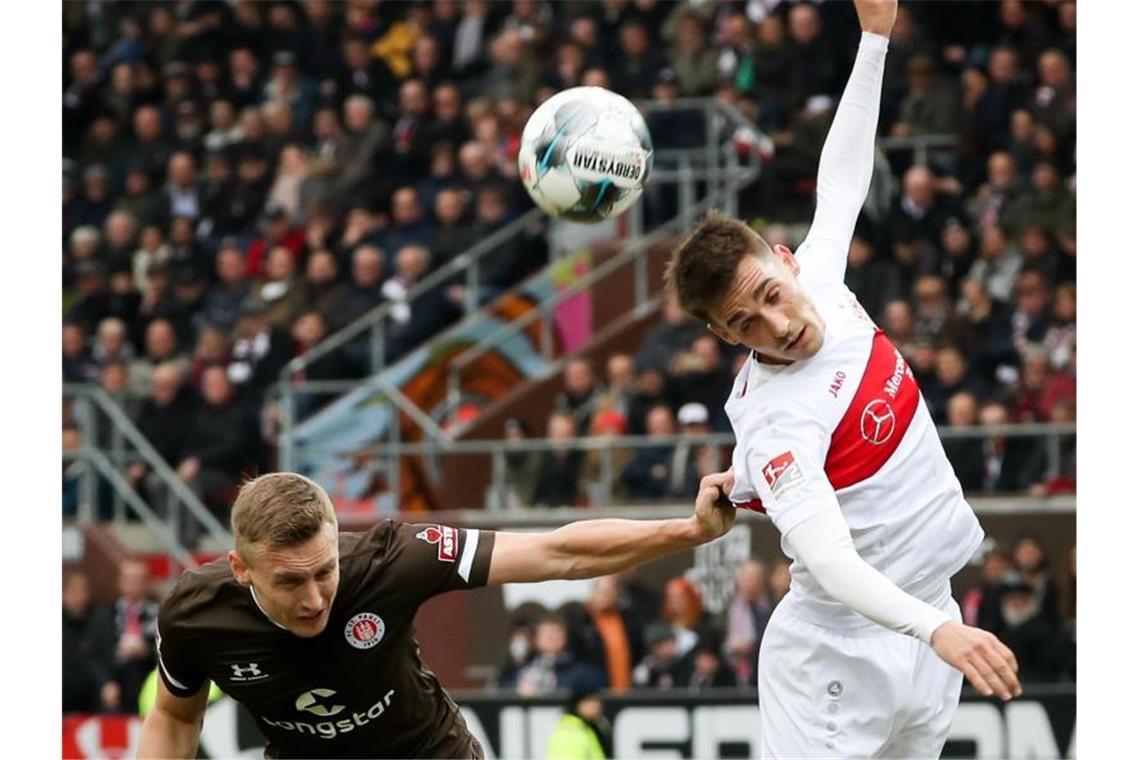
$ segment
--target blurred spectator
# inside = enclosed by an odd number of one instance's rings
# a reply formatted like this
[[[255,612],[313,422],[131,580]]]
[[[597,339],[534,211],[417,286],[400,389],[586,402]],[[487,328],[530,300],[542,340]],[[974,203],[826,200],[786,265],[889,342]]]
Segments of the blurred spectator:
[[[596,691],[577,689],[572,691],[565,707],[565,712],[556,725],[547,741],[545,757],[549,760],[602,760],[612,756],[612,730],[604,714],[602,702]]]
[[[773,608],[786,596],[790,589],[791,581],[790,562],[782,557],[769,565],[769,579],[768,586]]]
[[[1075,362],[1076,346],[1076,285],[1070,281],[1058,286],[1054,293],[1051,322],[1042,341],[1049,352],[1052,365],[1058,369],[1067,369]]]
[[[947,410],[950,398],[965,392],[975,399],[987,397],[989,388],[971,370],[962,352],[956,346],[947,346],[938,350],[936,364],[936,382],[922,387],[922,391],[936,424],[946,424],[948,415]]]
[[[665,584],[661,614],[661,619],[670,625],[677,640],[677,649],[680,655],[687,655],[703,637],[716,638],[710,617],[704,609],[700,592],[692,582],[683,577],[674,577]]]
[[[662,323],[652,329],[643,341],[641,348],[637,355],[638,368],[652,366],[663,372],[671,365],[675,354],[691,346],[696,337],[702,333],[704,329],[702,325],[682,311],[671,293],[663,294],[662,311]]]
[[[64,321],[62,328],[62,347],[63,383],[79,383],[91,381],[97,375],[97,369],[88,352],[86,334],[82,325],[72,322]]]
[[[909,89],[901,105],[899,119],[891,129],[892,135],[897,137],[953,133],[959,118],[957,98],[951,88],[936,77],[935,62],[929,57],[921,54],[910,57],[906,64]]]
[[[279,204],[270,204],[265,207],[261,228],[262,234],[254,239],[248,248],[247,272],[251,277],[264,278],[269,274],[267,268],[269,256],[274,249],[281,248],[287,249],[296,263],[300,258],[305,247],[304,230],[291,224],[287,210]]]
[[[435,199],[434,213],[437,225],[433,235],[430,247],[433,253],[433,268],[438,268],[450,262],[477,242],[478,236],[469,220],[463,192],[455,187],[448,187],[440,190]]]
[[[496,686],[501,689],[514,689],[519,671],[535,657],[534,638],[534,626],[528,619],[517,619],[512,622],[507,638],[508,645],[504,661],[500,666],[496,678]]]
[[[849,250],[847,268],[845,274],[845,283],[863,306],[872,319],[878,321],[883,317],[886,304],[903,296],[901,276],[897,266],[893,260],[876,257],[874,248],[865,238],[856,236],[852,240]]]
[[[178,363],[163,363],[155,369],[150,383],[149,396],[142,404],[136,422],[139,430],[167,464],[173,467],[177,465],[194,410],[191,390],[185,384],[186,372]],[[164,507],[163,500],[158,496],[163,493],[161,479],[156,477],[143,481],[151,471],[144,462],[137,462],[129,466],[125,474],[127,481],[150,499],[152,503]]]
[[[197,175],[197,167],[193,156],[186,152],[179,151],[171,155],[168,163],[165,193],[167,197],[167,214],[172,217],[198,218],[201,214],[199,199],[200,186]]]
[[[518,509],[531,506],[532,498],[535,493],[537,474],[541,452],[513,449],[510,444],[526,441],[530,436],[530,431],[525,422],[517,418],[510,418],[505,421],[503,438],[507,442],[505,482],[504,507],[508,509]]]
[[[1014,568],[1013,560],[1006,550],[996,546],[986,553],[982,566],[982,584],[966,591],[962,597],[961,608],[964,624],[978,627],[1000,636],[1003,632],[1004,623],[1001,612],[1002,582]]]
[[[735,591],[727,610],[724,652],[734,677],[734,684],[755,685],[759,647],[773,608],[767,588],[766,566],[760,560],[748,560],[737,568],[735,580]]]
[[[374,245],[362,245],[352,254],[351,279],[347,290],[338,301],[330,304],[327,316],[332,329],[338,331],[384,302],[381,288],[383,281],[383,251]]]
[[[985,454],[982,440],[976,437],[955,437],[943,436],[943,447],[964,492],[968,494],[982,490],[985,476]],[[972,392],[962,390],[955,393],[949,397],[946,403],[946,424],[956,431],[963,431],[976,427],[978,420],[978,399]]]
[[[329,315],[346,295],[346,286],[340,280],[339,265],[335,256],[327,249],[317,249],[310,254],[306,263],[306,291],[309,297],[307,306],[320,312],[327,321]]]
[[[667,689],[675,688],[687,683],[691,670],[691,664],[678,650],[676,633],[667,623],[655,622],[648,626],[645,633],[645,640],[648,653],[636,666],[632,675],[633,682],[636,686],[644,688]]]
[[[1028,534],[1020,536],[1014,546],[1013,557],[1016,568],[1025,582],[1029,585],[1038,604],[1038,608],[1044,619],[1052,625],[1057,625],[1061,622],[1060,605],[1057,587],[1050,570],[1049,559],[1041,540],[1032,534]]]
[[[1023,192],[1021,183],[1014,160],[1011,154],[1005,151],[991,153],[987,161],[987,180],[978,189],[973,200],[968,206],[968,210],[977,228],[982,231],[998,225],[1004,230],[1010,230],[1010,212],[1017,204]]]
[[[291,349],[287,335],[272,322],[272,314],[267,304],[255,298],[243,305],[234,331],[230,359],[227,369],[227,375],[238,400],[244,404],[256,403],[267,388],[277,381],[281,371],[291,358]]]
[[[942,229],[954,212],[950,203],[939,197],[939,180],[927,167],[913,166],[903,175],[903,191],[897,206],[892,212],[889,223],[894,243],[894,257],[901,267],[905,284],[909,284],[915,277],[936,267],[937,251]]]
[[[131,266],[135,289],[141,292],[145,291],[149,272],[152,268],[164,265],[169,260],[170,250],[166,243],[162,229],[158,226],[152,225],[143,228],[139,238],[139,247],[134,253]]]
[[[1031,487],[1040,488],[1045,472],[1045,457],[1037,439],[992,434],[984,440],[984,469],[983,490],[988,493],[1027,492]],[[1010,424],[1009,412],[1001,402],[986,402],[980,411],[979,418],[984,429]]]
[[[709,689],[719,689],[737,687],[737,681],[732,669],[726,665],[715,642],[711,641],[702,641],[693,649],[692,671],[685,686],[691,691],[697,692]]]
[[[653,48],[649,34],[644,24],[637,20],[630,19],[621,25],[618,36],[620,53],[606,69],[611,76],[611,84],[615,90],[632,99],[649,97],[657,73],[665,64],[658,52]]]
[[[627,421],[630,435],[645,435],[649,412],[654,406],[663,405],[672,408],[671,395],[667,386],[664,371],[655,365],[646,364],[639,358],[636,365],[638,374],[635,392],[630,401]]]
[[[293,373],[292,377],[293,381],[329,381],[350,379],[353,374],[353,368],[344,359],[341,352],[333,350],[310,361],[301,373]],[[293,323],[290,329],[290,334],[293,340],[295,355],[300,356],[315,348],[328,334],[328,328],[324,318],[320,312],[315,310],[302,312]],[[302,392],[297,394],[295,404],[295,412],[298,418],[303,419],[322,405],[336,398],[338,394],[326,392]]]
[[[674,449],[669,443],[659,443],[655,445],[638,448],[633,457],[620,473],[619,480],[631,500],[646,502],[663,500],[668,495]],[[656,405],[650,409],[646,416],[646,434],[649,439],[668,439],[675,434],[674,414],[668,405]]]
[[[266,308],[266,318],[273,328],[284,329],[299,315],[310,298],[307,281],[297,275],[294,254],[285,246],[276,246],[269,252],[265,267],[265,280],[256,287],[254,298]]]
[[[136,712],[139,692],[145,679],[156,664],[155,636],[157,632],[158,602],[152,593],[148,566],[141,560],[127,558],[119,567],[118,596],[109,608],[100,609],[91,624],[99,630],[94,634],[112,642],[111,679],[101,684],[100,699],[103,709],[109,712],[131,714]]]
[[[605,366],[605,388],[593,404],[597,412],[608,410],[615,412],[621,417],[623,429],[627,427],[631,402],[636,391],[635,361],[629,353],[614,353],[607,358]]]
[[[430,244],[433,233],[432,225],[428,221],[416,191],[411,187],[401,187],[392,194],[391,211],[392,224],[382,237],[381,246],[390,253],[390,257],[385,263],[386,268],[391,270],[395,263],[395,253],[407,246]]]
[[[62,599],[62,710],[66,713],[93,713],[99,711],[102,687],[111,680],[111,654],[114,644],[106,637],[100,635],[106,632],[95,624],[95,616],[88,577],[83,572],[73,571],[64,575]]]
[[[576,421],[572,414],[555,410],[549,417],[546,433],[554,448],[541,452],[531,503],[536,507],[576,506],[579,501],[579,485],[583,460],[583,451],[570,448],[566,443],[576,438]]]
[[[595,506],[609,504],[615,500],[624,500],[630,497],[623,485],[617,479],[617,474],[622,472],[634,454],[629,448],[611,446],[607,449],[592,449],[585,452],[580,488],[586,494],[588,503]],[[592,439],[624,437],[628,432],[626,420],[617,410],[599,405],[597,413],[593,416],[588,434]]]
[[[560,617],[550,616],[537,623],[534,639],[535,656],[519,670],[513,686],[521,696],[531,696],[547,694],[557,689],[601,689],[605,682],[604,674],[595,666],[577,659],[567,648],[567,636],[566,625]]]
[[[158,366],[167,363],[171,364],[181,373],[189,369],[189,360],[179,349],[178,337],[174,327],[169,320],[160,318],[151,321],[146,328],[144,344],[145,348],[144,355],[129,364],[129,381],[131,392],[137,395],[144,395],[149,392],[153,376]]]
[[[344,130],[336,144],[335,152],[336,172],[334,187],[334,203],[344,208],[355,199],[370,197],[370,188],[378,177],[377,169],[391,145],[390,129],[375,117],[374,101],[365,95],[353,94],[344,102]]]
[[[191,381],[194,388],[200,389],[202,376],[207,368],[214,366],[220,366],[224,368],[228,363],[230,355],[230,346],[226,333],[219,328],[207,325],[200,332],[195,347],[191,363]]]
[[[423,245],[407,245],[398,251],[395,258],[395,274],[381,287],[381,293],[392,306],[390,316],[392,327],[389,349],[389,361],[401,357],[457,319],[461,313],[445,298],[444,284],[437,284],[426,289],[421,281],[431,268],[430,253]],[[411,294],[417,291],[414,299]]]
[[[981,282],[992,299],[1009,303],[1014,283],[1022,264],[1021,256],[1008,243],[1005,233],[995,223],[982,227],[979,257],[970,269],[967,277]]]
[[[707,436],[712,433],[707,407],[698,402],[688,402],[677,411],[677,420],[682,438],[676,445],[669,470],[670,477],[668,494],[672,499],[689,500],[698,491],[701,479],[706,476],[721,471],[723,467],[721,452],[718,446],[707,443]]]
[[[640,630],[631,614],[619,607],[619,584],[615,576],[604,576],[594,580],[592,594],[583,606],[568,613],[567,626],[572,642],[572,648],[583,661],[590,663],[607,674],[606,684],[611,691],[623,692],[630,689],[632,668],[640,660],[643,651],[640,639]]]
[[[251,460],[251,425],[247,413],[234,402],[234,391],[224,367],[214,366],[204,370],[202,376],[202,402],[190,419],[178,458],[176,473],[215,513],[224,524],[228,517],[230,491],[239,483],[239,475]],[[183,539],[192,546],[195,536],[188,536]]]
[[[1048,162],[1042,161],[1033,166],[1030,188],[1010,205],[1007,216],[1011,227],[1019,231],[1029,226],[1035,226],[1055,235],[1070,233],[1075,229],[1076,200],[1073,194],[1062,181],[1056,166]]]
[[[719,341],[711,334],[706,332],[695,338],[687,351],[679,352],[674,355],[670,368],[674,390],[679,400],[702,404],[706,409],[710,428],[718,432],[729,432],[731,428],[723,408],[724,400],[731,390],[734,378],[723,362]]]
[[[127,326],[122,320],[115,317],[108,317],[99,323],[92,352],[92,359],[101,366],[114,361],[121,362],[130,361],[134,356],[134,351],[128,340]]]
[[[580,434],[586,433],[589,429],[591,417],[604,390],[596,381],[592,366],[587,359],[579,357],[569,360],[563,369],[563,389],[555,396],[554,403],[555,408],[569,413],[574,416]]]
[[[792,93],[795,102],[801,102],[815,95],[836,96],[841,86],[841,71],[840,52],[824,37],[820,12],[814,4],[800,3],[792,7],[788,16],[788,28],[792,43]]]
[[[1017,276],[1014,292],[1014,310],[1010,320],[1010,331],[1014,347],[1023,355],[1030,344],[1042,341],[1048,328],[1050,316],[1050,296],[1048,284],[1043,274],[1036,270],[1026,269]]]
[[[708,32],[703,20],[696,13],[685,13],[681,18],[677,27],[676,46],[671,59],[671,65],[676,75],[681,94],[686,97],[700,96],[708,93],[717,85],[719,75],[716,51],[707,44]],[[766,56],[760,55],[759,59],[763,60]],[[784,61],[789,58],[785,54]]]
[[[1058,681],[1062,674],[1061,651],[1062,641],[1059,629],[1048,620],[1041,607],[1041,602],[1034,592],[1033,586],[1017,572],[1006,576],[1001,585],[1001,612],[1003,628],[1000,638],[1010,648],[1019,665],[1018,676],[1023,683],[1046,683]]]

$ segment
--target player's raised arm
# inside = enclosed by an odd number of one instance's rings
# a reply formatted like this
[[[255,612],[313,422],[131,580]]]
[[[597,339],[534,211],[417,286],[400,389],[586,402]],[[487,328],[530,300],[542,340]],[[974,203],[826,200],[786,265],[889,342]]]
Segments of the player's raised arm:
[[[828,257],[828,265],[842,277],[846,265],[847,251],[857,218],[870,186],[874,162],[874,149],[888,36],[893,27],[897,10],[897,0],[854,0],[863,34],[853,68],[822,150],[817,179],[817,207],[808,236],[802,248],[808,256]]]
[[[732,489],[732,470],[703,477],[692,517],[666,520],[637,520],[603,519],[574,522],[550,532],[529,534],[497,532],[491,558],[488,584],[596,577],[621,571],[715,539],[730,530],[736,513],[723,496]]]
[[[146,717],[139,742],[138,756],[139,760],[179,758],[192,758],[196,756],[210,685],[204,684],[197,694],[183,698],[175,696],[167,689],[163,680],[158,678],[155,706]]]

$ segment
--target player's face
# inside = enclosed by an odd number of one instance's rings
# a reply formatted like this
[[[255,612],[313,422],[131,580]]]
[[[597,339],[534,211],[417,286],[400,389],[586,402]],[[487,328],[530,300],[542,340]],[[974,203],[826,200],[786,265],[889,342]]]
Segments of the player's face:
[[[721,338],[732,345],[742,344],[773,363],[786,364],[814,356],[823,344],[824,324],[815,308],[796,280],[799,270],[799,264],[786,246],[776,245],[771,256],[746,256],[740,261],[733,283],[714,314],[710,329]]]
[[[270,618],[297,636],[309,638],[319,635],[326,628],[339,580],[339,556],[337,530],[334,525],[326,523],[318,534],[305,543],[292,547],[271,547],[259,545],[251,546],[252,562],[244,566],[244,575],[253,587],[260,605]],[[234,564],[239,581],[243,580],[242,568],[236,566],[241,563],[239,556]]]

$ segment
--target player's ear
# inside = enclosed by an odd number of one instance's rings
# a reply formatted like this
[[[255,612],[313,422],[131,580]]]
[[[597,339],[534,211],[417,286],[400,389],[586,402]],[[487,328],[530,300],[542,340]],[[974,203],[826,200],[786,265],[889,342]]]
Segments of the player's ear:
[[[249,575],[249,570],[248,566],[240,555],[236,550],[229,550],[227,558],[232,572],[238,583],[244,586],[250,586],[252,582]]]
[[[727,332],[713,322],[710,322],[706,324],[707,329],[709,330],[719,338],[730,345],[738,345],[739,341],[734,338]]]
[[[784,265],[791,271],[793,275],[798,276],[800,271],[800,267],[798,262],[790,248],[782,244],[778,244],[773,247],[773,251]]]

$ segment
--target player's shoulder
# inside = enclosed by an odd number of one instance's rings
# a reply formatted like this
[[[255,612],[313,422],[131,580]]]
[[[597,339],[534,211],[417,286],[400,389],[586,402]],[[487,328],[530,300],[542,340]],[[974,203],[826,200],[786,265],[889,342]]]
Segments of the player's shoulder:
[[[200,627],[203,622],[242,590],[234,578],[226,558],[222,557],[199,567],[184,572],[161,603],[160,618],[168,630],[172,627]]]

